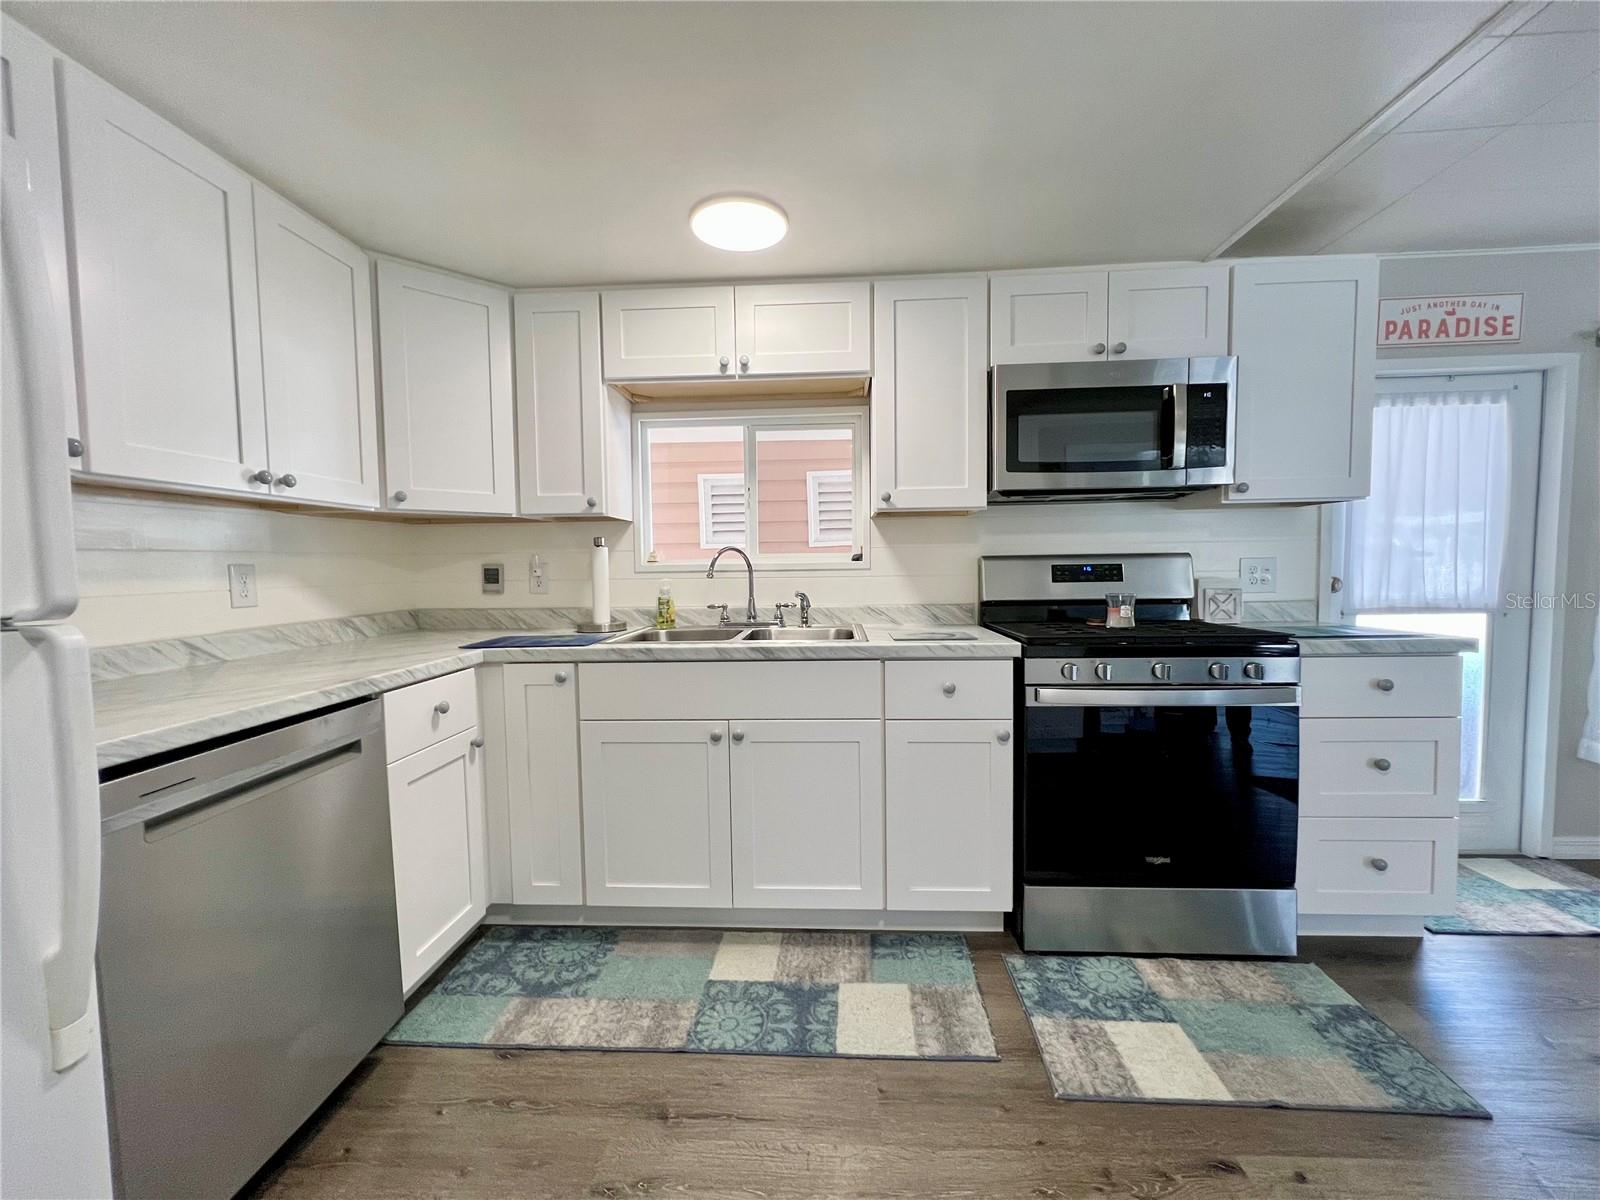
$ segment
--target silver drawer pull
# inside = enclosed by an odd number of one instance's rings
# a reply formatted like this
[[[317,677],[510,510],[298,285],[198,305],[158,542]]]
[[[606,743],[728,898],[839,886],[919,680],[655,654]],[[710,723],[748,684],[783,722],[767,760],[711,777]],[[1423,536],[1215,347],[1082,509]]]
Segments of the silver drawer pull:
[[[1374,686],[1379,690],[1385,692],[1392,692],[1396,686],[1392,679],[1384,678],[1380,678],[1375,681]]]
[[[1389,864],[1386,859],[1379,857],[1373,857],[1368,860],[1370,866],[1377,872],[1382,873],[1388,870]]]
[[[565,671],[557,671],[554,675],[554,682],[559,685],[565,683],[568,678],[568,673]]]
[[[943,694],[947,696],[953,696],[956,692],[957,688],[955,683],[951,682],[946,682],[942,687]]]
[[[1391,761],[1386,758],[1379,757],[1372,760],[1371,765],[1374,769],[1380,772],[1388,772],[1392,767]]]
[[[434,707],[435,713],[442,716],[449,713],[451,707],[448,700],[440,700]]]
[[[997,734],[997,741],[1002,744],[1006,744],[1010,741],[1011,735],[1011,731],[1002,729]]]
[[[482,749],[485,745],[485,739],[482,735],[471,738],[470,746],[475,749]]]

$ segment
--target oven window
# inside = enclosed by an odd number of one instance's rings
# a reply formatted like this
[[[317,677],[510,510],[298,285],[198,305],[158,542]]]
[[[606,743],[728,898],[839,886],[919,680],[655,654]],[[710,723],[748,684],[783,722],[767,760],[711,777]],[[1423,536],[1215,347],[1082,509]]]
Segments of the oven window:
[[[1171,468],[1173,453],[1174,390],[1170,385],[1102,388],[1012,389],[1004,397],[1007,432],[1007,469],[1018,473],[1064,473],[1078,471],[1147,471]]]
[[[1037,885],[1214,888],[1280,888],[1294,886],[1298,806],[1298,709],[1234,704],[1227,706],[1027,707],[1022,794],[1024,882]]]

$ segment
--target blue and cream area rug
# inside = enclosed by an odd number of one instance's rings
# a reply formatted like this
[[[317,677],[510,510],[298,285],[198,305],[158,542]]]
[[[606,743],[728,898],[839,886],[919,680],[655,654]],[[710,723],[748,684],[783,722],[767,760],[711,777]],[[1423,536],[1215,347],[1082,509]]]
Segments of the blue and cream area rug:
[[[1485,1118],[1490,1114],[1442,1071],[1311,964],[1146,958],[1006,955],[1006,964],[1028,1017],[1057,1098],[1390,1112]]]
[[[1600,878],[1561,863],[1531,858],[1470,857],[1458,861],[1457,908],[1453,915],[1428,919],[1424,928],[1435,934],[1470,934],[1600,936]]]
[[[727,932],[712,930],[490,926],[388,1034],[390,1043],[450,1046],[672,1051],[761,1055],[993,1060],[998,1056],[965,941],[960,935],[847,932]]]

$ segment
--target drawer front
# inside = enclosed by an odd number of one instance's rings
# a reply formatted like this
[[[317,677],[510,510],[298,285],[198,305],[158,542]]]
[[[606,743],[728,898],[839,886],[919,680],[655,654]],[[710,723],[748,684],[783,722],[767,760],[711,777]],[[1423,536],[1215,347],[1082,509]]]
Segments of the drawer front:
[[[1014,707],[1012,662],[1008,661],[923,661],[889,662],[885,664],[885,710],[889,719],[1011,719]]]
[[[383,697],[387,762],[392,763],[435,743],[472,728],[479,723],[475,671],[465,670],[385,693]]]
[[[1454,818],[1411,819],[1399,818],[1302,818],[1299,823],[1299,856],[1297,882],[1300,912],[1310,914],[1445,916],[1454,911],[1458,823]]]
[[[1304,719],[1300,726],[1300,813],[1306,817],[1456,817],[1459,800],[1460,721],[1455,718],[1401,718],[1389,719]]]
[[[1461,660],[1456,654],[1402,657],[1311,657],[1302,659],[1302,717],[1459,717],[1461,701]]]
[[[583,720],[877,719],[882,716],[882,662],[866,660],[846,661],[805,661],[582,664],[579,669],[579,707]]]

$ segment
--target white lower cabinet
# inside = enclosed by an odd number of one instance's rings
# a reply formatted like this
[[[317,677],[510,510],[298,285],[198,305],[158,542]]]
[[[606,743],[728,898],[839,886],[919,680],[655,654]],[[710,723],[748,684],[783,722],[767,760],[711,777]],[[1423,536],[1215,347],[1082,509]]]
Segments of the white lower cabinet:
[[[887,907],[894,910],[1008,911],[1012,906],[1013,757],[1011,720],[890,720],[886,724]]]
[[[486,913],[487,883],[482,765],[478,731],[474,726],[388,765],[388,785],[403,989],[409,992],[476,927]]]
[[[576,670],[572,664],[507,664],[501,668],[505,727],[505,770],[511,875],[511,899],[514,903],[575,905],[583,903],[583,852],[579,766]]]
[[[870,909],[884,908],[884,773],[882,724],[876,721],[779,720],[730,723],[733,902],[736,907],[769,908]]]
[[[644,720],[640,721],[584,721],[581,728],[582,797],[585,899],[591,905],[727,908],[732,902],[728,725],[723,721]]]

